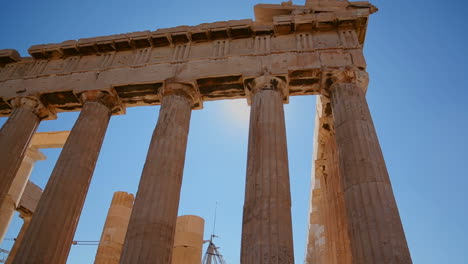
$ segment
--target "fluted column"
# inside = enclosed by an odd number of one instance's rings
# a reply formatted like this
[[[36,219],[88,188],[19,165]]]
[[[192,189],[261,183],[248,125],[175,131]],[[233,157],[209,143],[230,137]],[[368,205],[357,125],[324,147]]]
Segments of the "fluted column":
[[[158,121],[152,137],[146,160],[140,181],[125,241],[120,264],[134,264],[157,263],[166,264],[171,263],[172,252],[180,194],[189,126],[194,95],[191,86],[176,83],[166,84],[162,93],[162,101]]]
[[[18,254],[14,261],[15,264],[24,264],[28,263],[41,264],[61,264],[66,262],[91,179],[109,121],[114,103],[113,98],[105,93],[92,91],[82,94],[83,106],[80,114],[65,144],[40,200],[33,218],[18,251]]]
[[[119,262],[125,237],[133,205],[134,199],[134,195],[124,192],[115,192],[108,212],[95,259],[95,264],[118,264]]]
[[[340,171],[342,176],[344,195],[352,254],[352,263],[369,264],[388,264],[392,263],[407,264],[412,263],[410,255],[390,181],[380,146],[363,90],[358,84],[349,82],[349,78],[342,81],[336,81],[330,88],[332,109],[336,133],[336,142],[339,155]]]
[[[26,152],[25,156],[21,164],[16,176],[13,181],[8,192],[0,202],[0,243],[1,243],[8,229],[8,227],[12,219],[18,205],[27,183],[28,183],[29,177],[36,161],[41,160],[45,160],[46,156],[37,149],[31,146]]]
[[[25,233],[29,226],[32,216],[31,214],[26,214],[22,213],[20,216],[23,220],[23,224],[18,235],[12,248],[9,254],[7,259],[6,264],[11,264],[15,258],[19,247],[21,244]]]
[[[241,264],[285,264],[294,263],[291,216],[291,204],[285,122],[282,97],[285,85],[281,79],[268,76],[262,76],[254,80],[250,85],[252,92],[247,169],[246,186],[243,219],[241,254]]]
[[[192,215],[185,215],[177,217],[176,227],[172,258],[171,264],[197,264],[201,263],[202,259],[203,238],[204,232],[204,219],[198,216]]]
[[[3,200],[8,192],[24,158],[25,153],[29,146],[31,139],[38,127],[40,120],[41,120],[49,116],[49,112],[38,99],[26,97],[12,99],[10,102],[14,109],[12,113],[0,130],[0,150],[2,151],[2,155],[0,155],[0,199]]]

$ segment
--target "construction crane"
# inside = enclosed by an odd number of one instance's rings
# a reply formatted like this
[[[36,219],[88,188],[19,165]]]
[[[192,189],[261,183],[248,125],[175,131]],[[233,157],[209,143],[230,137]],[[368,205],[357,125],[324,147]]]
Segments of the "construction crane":
[[[202,261],[202,264],[226,264],[226,263],[223,258],[223,257],[218,250],[219,248],[220,247],[216,247],[212,240],[216,237],[215,232],[216,224],[217,206],[217,202],[216,202],[214,214],[213,229],[212,235],[210,236],[210,240],[205,240],[204,243],[209,243],[206,251]]]
[[[213,233],[210,237],[210,240],[203,241],[208,244],[209,242],[207,250],[203,258],[202,264],[226,264],[226,263],[219,251],[219,247],[216,247],[214,243],[213,244],[213,239],[218,236],[215,236]]]

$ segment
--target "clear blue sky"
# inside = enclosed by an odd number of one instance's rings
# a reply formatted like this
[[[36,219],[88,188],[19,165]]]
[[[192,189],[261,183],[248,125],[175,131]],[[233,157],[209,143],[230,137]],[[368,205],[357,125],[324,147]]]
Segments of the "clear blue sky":
[[[365,49],[371,80],[367,96],[390,174],[414,263],[421,264],[468,264],[468,205],[466,196],[468,183],[467,141],[468,129],[468,73],[466,63],[468,58],[466,17],[468,4],[461,0],[444,1],[426,0],[374,0],[380,11],[371,17]],[[0,48],[14,48],[26,57],[28,47],[35,44],[51,43],[74,39],[234,19],[253,18],[253,6],[261,1],[249,0],[221,1],[210,0],[200,1],[181,0],[177,1],[92,1],[31,1],[17,0],[3,2],[0,20]],[[191,124],[179,214],[198,214],[206,219],[206,239],[211,232],[214,206],[218,200],[218,216],[216,234],[220,236],[216,241],[229,264],[239,263],[242,210],[244,192],[248,123],[248,110],[245,101],[206,102],[204,110],[194,111]],[[135,193],[152,132],[157,121],[159,106],[127,109],[127,115],[112,117],[76,234],[75,240],[99,240],[112,193],[121,190]],[[303,263],[306,238],[312,152],[313,123],[315,108],[315,97],[291,97],[290,104],[285,104],[293,207],[294,236],[296,263]],[[44,187],[59,154],[58,150],[46,150],[47,161],[38,162],[32,176],[33,182]],[[58,120],[42,122],[38,131],[70,130],[78,113],[59,114]],[[73,246],[68,263],[73,264],[93,263],[96,246]],[[15,237],[21,222],[16,218],[7,237]],[[8,249],[13,241],[5,241],[0,247]],[[270,0],[263,3],[279,3],[282,1]],[[1,126],[7,118],[0,118]],[[293,1],[301,5],[305,1]]]

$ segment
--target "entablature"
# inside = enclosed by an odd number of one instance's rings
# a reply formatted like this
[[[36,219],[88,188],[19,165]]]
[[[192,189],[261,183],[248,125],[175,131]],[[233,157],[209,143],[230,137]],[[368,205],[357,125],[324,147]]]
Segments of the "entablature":
[[[61,43],[45,44],[31,46],[27,52],[35,59],[57,59],[78,56],[96,55],[114,51],[121,51],[172,46],[189,43],[209,42],[218,40],[252,38],[263,35],[271,35],[276,36],[301,32],[328,30],[339,27],[355,28],[360,37],[361,31],[366,29],[368,16],[377,9],[366,1],[350,2],[349,5],[332,11],[315,10],[309,7],[284,4],[280,5],[266,4],[259,4],[255,6],[256,22],[250,19],[225,21],[201,24],[196,26],[181,26],[170,28],[159,29],[155,31],[145,31],[65,41]],[[11,50],[1,50],[0,55],[0,65],[15,62],[21,59],[16,52],[12,57]]]
[[[248,94],[246,83],[251,79],[268,72],[285,80],[288,87],[284,100],[288,101],[288,96],[320,94],[324,84],[322,72],[343,69],[365,70],[366,65],[362,51],[363,39],[360,32],[365,31],[368,16],[373,12],[372,5],[360,6],[348,6],[332,11],[319,11],[291,5],[256,5],[255,10],[257,21],[243,20],[209,23],[196,26],[183,26],[172,28],[68,41],[62,43],[32,46],[28,51],[33,57],[21,58],[15,50],[0,50],[0,116],[7,116],[11,111],[10,99],[17,97],[35,96],[57,112],[77,111],[82,107],[78,95],[89,90],[107,91],[118,96],[124,107],[160,104],[159,92],[167,79],[194,86],[201,96],[194,108],[202,108],[203,101],[243,98]],[[259,17],[262,12],[270,14]],[[267,10],[274,10],[273,14]]]

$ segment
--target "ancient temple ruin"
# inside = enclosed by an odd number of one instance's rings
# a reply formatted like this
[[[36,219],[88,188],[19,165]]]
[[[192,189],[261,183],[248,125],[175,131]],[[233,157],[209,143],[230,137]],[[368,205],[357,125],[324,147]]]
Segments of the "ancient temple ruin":
[[[283,104],[292,96],[317,95],[313,182],[306,263],[348,263],[369,264],[412,263],[383,156],[365,97],[368,81],[363,50],[369,16],[378,10],[366,1],[352,2],[341,0],[308,0],[303,7],[287,2],[279,5],[261,4],[255,6],[255,19],[227,21],[67,41],[61,43],[31,46],[29,50],[30,57],[22,57],[14,50],[0,50],[0,116],[9,116],[0,132],[0,199],[6,197],[40,121],[56,118],[56,112],[79,111],[80,115],[72,129],[22,240],[13,263],[61,264],[66,261],[103,139],[111,116],[124,114],[127,107],[161,105],[159,117],[150,145],[130,219],[120,260],[121,264],[148,263],[171,263],[176,222],[191,112],[202,109],[205,101],[245,98],[251,107],[246,184],[240,262],[244,264],[294,264],[289,175]]]

